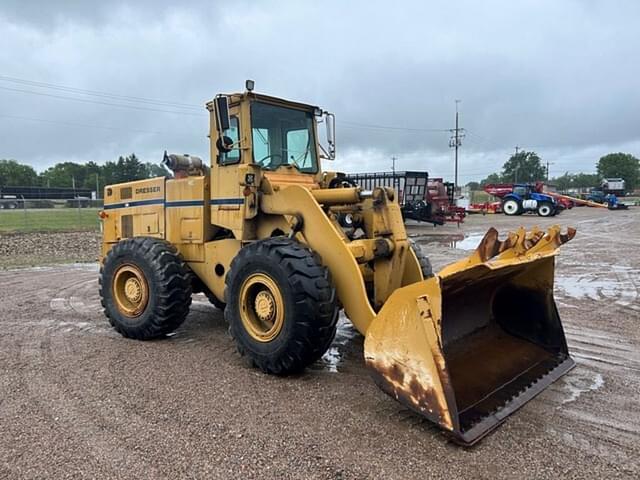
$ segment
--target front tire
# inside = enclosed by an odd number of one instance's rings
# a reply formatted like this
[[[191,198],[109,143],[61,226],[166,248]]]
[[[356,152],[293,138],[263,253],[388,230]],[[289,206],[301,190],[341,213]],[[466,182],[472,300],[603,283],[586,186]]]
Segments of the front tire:
[[[186,318],[191,302],[192,288],[191,273],[173,245],[163,240],[145,237],[137,237],[123,240],[116,244],[108,253],[100,272],[100,295],[105,314],[116,331],[125,337],[141,340],[147,340],[162,337],[178,328]]]
[[[539,216],[543,217],[547,217],[552,216],[555,214],[555,210],[553,206],[553,205],[548,202],[540,202],[537,208],[537,212]]]
[[[504,201],[502,206],[503,212],[507,215],[512,216],[517,215],[521,213],[521,208],[520,204],[517,200],[513,199],[509,199]]]
[[[336,295],[328,269],[322,265],[319,257],[296,241],[283,237],[275,237],[255,242],[241,249],[232,262],[225,281],[226,285],[225,298],[227,302],[225,318],[229,324],[229,330],[240,354],[249,358],[252,364],[267,373],[281,375],[298,372],[317,360],[325,353],[335,335],[338,313]]]

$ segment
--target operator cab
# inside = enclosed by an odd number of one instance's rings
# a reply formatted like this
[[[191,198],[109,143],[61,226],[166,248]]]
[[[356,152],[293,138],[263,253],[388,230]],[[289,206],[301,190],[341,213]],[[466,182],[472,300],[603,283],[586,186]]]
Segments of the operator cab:
[[[514,185],[513,189],[513,193],[520,196],[525,197],[526,197],[526,195],[530,193],[530,189],[526,188],[528,187],[524,185]]]
[[[314,175],[320,172],[319,158],[335,159],[334,115],[317,107],[259,94],[253,92],[254,84],[249,79],[246,84],[247,89],[243,94],[220,95],[206,106],[212,114],[212,138],[217,135],[217,141],[212,142],[216,151],[212,153],[218,165],[223,166],[241,163],[257,166],[266,171],[282,170]],[[318,140],[316,127],[318,123],[326,123],[326,147]]]

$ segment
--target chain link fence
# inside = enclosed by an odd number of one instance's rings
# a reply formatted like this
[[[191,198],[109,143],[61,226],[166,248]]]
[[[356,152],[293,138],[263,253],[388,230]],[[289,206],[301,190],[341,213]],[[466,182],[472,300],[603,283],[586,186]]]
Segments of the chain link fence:
[[[98,215],[103,205],[102,200],[81,199],[39,199],[1,198],[0,203],[0,233],[41,232],[86,231],[99,231],[101,226]]]

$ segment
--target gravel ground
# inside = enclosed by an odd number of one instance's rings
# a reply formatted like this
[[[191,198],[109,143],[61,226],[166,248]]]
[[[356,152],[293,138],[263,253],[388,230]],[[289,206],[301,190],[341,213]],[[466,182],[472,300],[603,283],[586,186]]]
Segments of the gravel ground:
[[[22,233],[0,234],[0,269],[29,266],[40,266],[44,265],[74,262],[95,262],[99,256],[100,236],[97,232],[66,232],[62,233]]]
[[[637,297],[640,284],[640,209],[622,212],[577,208],[550,221],[528,216],[514,219],[503,216],[472,216],[461,228],[409,225],[409,230],[438,267],[470,253],[466,251],[491,224],[503,231],[519,226],[557,222],[577,226],[578,236],[562,248],[557,267],[556,298],[577,367],[508,419],[500,428],[469,450],[453,445],[436,429],[378,390],[364,367],[361,338],[345,324],[326,358],[302,375],[284,379],[267,376],[247,367],[235,352],[221,314],[197,294],[187,322],[166,341],[140,342],[124,339],[111,330],[101,312],[97,292],[97,266],[90,264],[0,271],[0,426],[0,478],[317,478],[322,479],[407,478],[637,478],[640,474],[640,305]],[[47,259],[61,251],[71,261],[89,259],[97,250],[95,237],[62,235]],[[25,251],[25,258],[38,259],[39,248]],[[31,242],[37,246],[51,238],[41,236]],[[2,248],[15,239],[2,236]]]

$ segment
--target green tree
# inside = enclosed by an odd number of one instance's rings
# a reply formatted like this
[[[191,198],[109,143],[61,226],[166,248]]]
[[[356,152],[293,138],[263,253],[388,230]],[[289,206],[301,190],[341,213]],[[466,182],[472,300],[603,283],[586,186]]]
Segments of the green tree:
[[[101,168],[101,175],[104,185],[108,185],[119,182],[117,174],[118,168],[116,162],[112,161],[107,161]]]
[[[97,181],[101,188],[103,186],[102,175],[102,167],[95,162],[89,161],[85,166],[84,181],[82,187],[89,189],[96,190],[96,183]]]
[[[565,172],[562,176],[552,178],[549,183],[556,186],[560,191],[564,191],[572,187],[572,183],[574,175]]]
[[[611,153],[600,158],[597,167],[598,174],[603,178],[621,178],[625,180],[625,186],[627,190],[632,191],[639,185],[640,175],[640,160],[632,155],[625,153]]]
[[[21,164],[15,160],[0,160],[0,186],[34,186],[38,185],[38,175],[32,167],[28,165]]]
[[[499,173],[493,173],[489,175],[485,178],[486,179],[481,180],[480,185],[483,186],[488,184],[497,183],[503,183],[503,179]]]
[[[598,186],[600,182],[600,176],[597,174],[580,173],[574,174],[569,174],[567,171],[564,175],[551,179],[550,183],[556,186],[561,191],[565,191],[572,188],[593,188]]]
[[[132,154],[125,157],[120,156],[116,163],[116,169],[115,176],[118,183],[144,179],[148,177],[148,172],[145,166],[133,152]]]
[[[574,175],[572,187],[577,188],[594,188],[599,186],[600,182],[600,176],[597,174],[579,173]]]
[[[479,182],[472,181],[470,182],[469,182],[465,185],[472,191],[476,191],[481,189],[481,185]]]
[[[88,180],[88,175],[87,166],[73,162],[61,162],[47,169],[40,174],[40,181],[43,186],[48,187],[55,187],[70,188],[74,186],[75,181],[75,188],[83,188]],[[95,176],[93,180],[95,181]]]
[[[502,174],[502,178],[504,182],[531,183],[546,179],[546,170],[541,162],[541,158],[534,152],[522,151],[511,156],[503,166]]]

